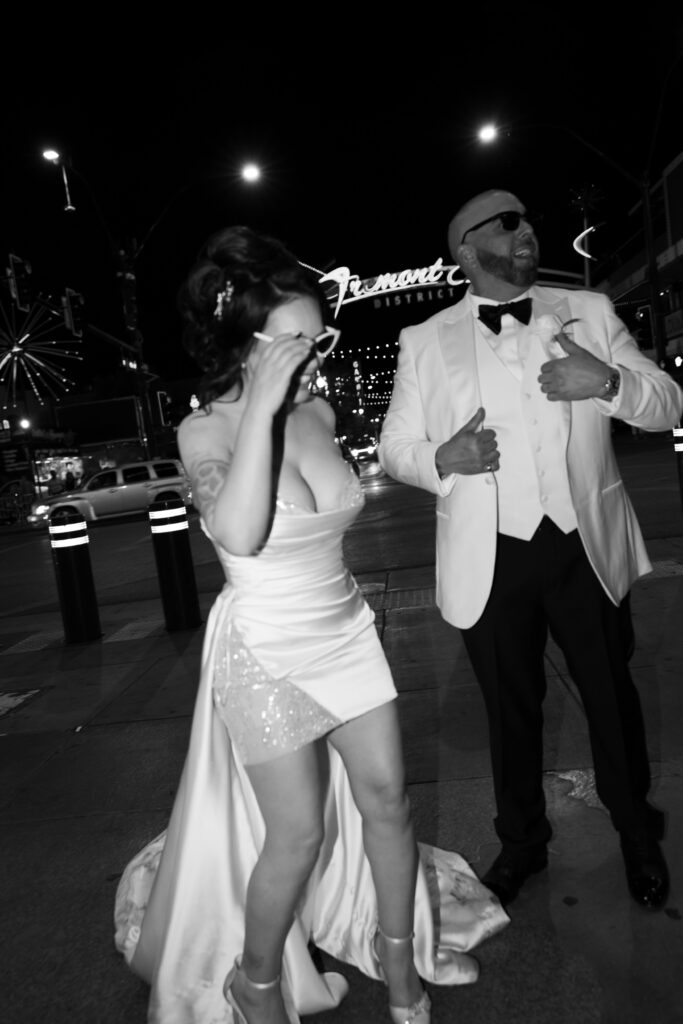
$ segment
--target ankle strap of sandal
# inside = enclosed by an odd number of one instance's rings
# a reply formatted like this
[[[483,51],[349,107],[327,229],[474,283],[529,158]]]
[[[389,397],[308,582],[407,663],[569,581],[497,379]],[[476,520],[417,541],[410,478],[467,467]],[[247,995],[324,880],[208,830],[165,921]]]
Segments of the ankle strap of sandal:
[[[246,984],[253,989],[259,991],[263,991],[272,989],[279,985],[281,978],[279,974],[271,981],[263,983],[259,983],[252,980],[247,974],[245,970],[242,966],[242,958],[241,956],[235,959],[235,965],[237,972],[239,972]]]
[[[400,938],[391,937],[385,933],[378,924],[377,933],[388,943],[396,945],[404,945],[412,941],[414,937],[414,932],[411,932],[408,936]]]

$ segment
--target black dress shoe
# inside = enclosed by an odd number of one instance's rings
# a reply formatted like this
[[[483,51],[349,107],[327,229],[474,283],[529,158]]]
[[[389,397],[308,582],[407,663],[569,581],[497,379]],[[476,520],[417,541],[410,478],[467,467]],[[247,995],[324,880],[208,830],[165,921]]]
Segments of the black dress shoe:
[[[495,860],[481,880],[483,885],[492,891],[498,898],[502,906],[506,906],[516,898],[522,886],[529,876],[545,869],[548,861],[547,850],[543,848],[531,854],[523,856],[502,851]]]
[[[667,865],[658,842],[651,835],[629,836],[622,833],[620,838],[622,853],[626,869],[626,878],[631,895],[636,902],[649,909],[660,909],[665,903],[669,893],[669,874]]]

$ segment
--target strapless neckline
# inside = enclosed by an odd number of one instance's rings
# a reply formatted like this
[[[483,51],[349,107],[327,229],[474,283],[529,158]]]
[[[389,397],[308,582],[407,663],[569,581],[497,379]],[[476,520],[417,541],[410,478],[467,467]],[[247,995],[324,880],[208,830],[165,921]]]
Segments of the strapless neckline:
[[[354,508],[362,504],[364,497],[360,482],[352,466],[348,463],[349,477],[340,495],[338,505],[328,510],[318,511],[290,501],[278,494],[276,498],[276,506],[279,510],[296,514],[312,515],[314,516],[327,515]]]

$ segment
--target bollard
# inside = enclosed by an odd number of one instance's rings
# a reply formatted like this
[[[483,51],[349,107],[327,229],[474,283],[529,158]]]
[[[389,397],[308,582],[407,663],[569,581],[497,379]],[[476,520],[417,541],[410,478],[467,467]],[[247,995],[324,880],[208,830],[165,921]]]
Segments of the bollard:
[[[679,487],[679,493],[683,507],[683,428],[680,423],[672,429],[672,433],[674,442],[674,452],[676,459]]]
[[[63,511],[55,522],[50,522],[49,530],[62,618],[66,643],[77,643],[98,639],[102,634],[92,572],[86,521],[81,513],[74,511]]]
[[[149,516],[161,595],[167,629],[171,631],[192,628],[202,623],[189,538],[189,526],[186,507],[180,498],[157,501],[150,505]]]

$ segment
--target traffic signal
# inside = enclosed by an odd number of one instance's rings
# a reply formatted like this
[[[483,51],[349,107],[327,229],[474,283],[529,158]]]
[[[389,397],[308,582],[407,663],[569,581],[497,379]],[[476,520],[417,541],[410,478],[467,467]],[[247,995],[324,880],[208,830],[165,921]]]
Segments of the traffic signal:
[[[6,270],[11,294],[19,310],[25,312],[29,311],[31,303],[29,278],[32,271],[30,264],[10,252],[9,257],[9,266]]]
[[[82,295],[69,288],[66,287],[65,294],[61,299],[64,323],[67,329],[76,337],[82,337],[83,331],[83,316],[84,300]]]
[[[640,325],[651,335],[652,331],[651,308],[649,304],[645,304],[637,307],[636,318]]]
[[[172,399],[168,393],[162,390],[156,391],[156,395],[161,425],[168,426],[172,425],[171,415]]]

